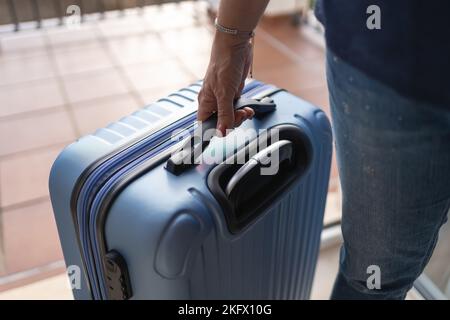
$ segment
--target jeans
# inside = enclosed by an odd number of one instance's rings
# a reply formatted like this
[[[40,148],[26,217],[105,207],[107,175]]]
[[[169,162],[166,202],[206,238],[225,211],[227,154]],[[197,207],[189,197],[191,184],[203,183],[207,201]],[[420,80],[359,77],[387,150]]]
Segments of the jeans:
[[[343,196],[342,203],[342,230],[344,242],[341,248],[339,270],[332,293],[331,299],[403,299],[428,262],[438,239],[439,229],[446,221],[450,205],[450,106],[438,106],[416,101],[400,95],[389,87],[369,78],[337,57],[329,51],[327,57],[327,73],[338,166]]]

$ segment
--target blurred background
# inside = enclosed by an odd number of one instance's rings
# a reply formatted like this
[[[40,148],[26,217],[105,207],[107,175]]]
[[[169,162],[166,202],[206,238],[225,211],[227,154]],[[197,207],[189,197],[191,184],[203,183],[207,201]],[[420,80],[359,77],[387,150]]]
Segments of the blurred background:
[[[81,0],[0,0],[0,299],[72,299],[65,273],[65,267],[48,192],[48,176],[51,165],[62,148],[79,137],[90,133],[190,83],[202,78],[206,69],[214,28],[212,24],[219,1]],[[254,63],[254,78],[282,87],[322,108],[329,114],[329,107],[325,74],[323,30],[313,15],[314,0],[279,0],[271,2],[256,32]],[[337,169],[333,158],[322,246],[312,294],[313,299],[328,299],[338,264],[338,249],[341,241],[340,226],[340,193]],[[448,226],[442,232],[438,247],[427,270],[408,297],[412,299],[429,298],[448,298],[450,294],[450,245],[450,232]]]

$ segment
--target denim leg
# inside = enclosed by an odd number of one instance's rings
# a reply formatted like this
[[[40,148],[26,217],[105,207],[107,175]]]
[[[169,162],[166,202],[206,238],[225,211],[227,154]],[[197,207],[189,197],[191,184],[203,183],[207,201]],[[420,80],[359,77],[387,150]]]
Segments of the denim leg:
[[[338,164],[343,196],[342,219],[342,230],[344,241],[340,255],[340,266],[332,294],[331,299],[403,299],[428,262],[436,243],[440,227],[445,223],[450,204],[450,112],[439,106],[434,106],[405,98],[390,88],[371,79],[328,52],[327,72]],[[372,273],[370,266],[380,267],[380,288],[369,289],[366,282]]]

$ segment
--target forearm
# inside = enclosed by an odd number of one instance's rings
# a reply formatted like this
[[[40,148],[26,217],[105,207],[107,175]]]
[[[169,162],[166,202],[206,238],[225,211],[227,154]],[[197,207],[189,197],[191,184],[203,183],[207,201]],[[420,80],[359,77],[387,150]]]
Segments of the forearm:
[[[254,30],[266,7],[269,1],[270,0],[221,0],[218,13],[218,23],[228,28],[244,31],[250,31]]]
[[[244,32],[238,36],[218,26],[214,38],[210,61],[204,80],[203,85],[198,97],[199,105],[197,117],[201,121],[208,119],[212,113],[217,112],[218,120],[217,128],[222,135],[226,135],[227,130],[239,125],[247,119],[253,117],[254,111],[250,108],[234,111],[233,106],[233,101],[239,98],[245,83],[246,76],[251,68],[252,60],[252,33],[270,0],[222,0],[219,7],[218,16],[218,24],[223,27]]]

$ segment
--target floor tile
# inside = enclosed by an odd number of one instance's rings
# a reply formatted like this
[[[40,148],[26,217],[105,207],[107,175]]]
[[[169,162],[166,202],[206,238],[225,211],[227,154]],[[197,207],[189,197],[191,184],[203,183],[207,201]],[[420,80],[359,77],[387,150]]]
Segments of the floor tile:
[[[328,192],[325,211],[324,213],[324,217],[323,221],[324,225],[328,225],[340,221],[342,213],[341,207],[342,205],[341,199],[342,195],[338,186],[334,191],[328,190]]]
[[[328,300],[331,293],[333,284],[338,270],[339,258],[339,243],[338,245],[320,251],[312,288],[311,297],[312,300]]]
[[[66,111],[57,111],[49,113],[45,113],[31,117],[26,117],[19,119],[4,121],[0,121],[0,156],[6,155],[35,148],[57,144],[74,140],[75,134]]]
[[[205,53],[209,53],[211,49],[213,38],[213,33],[205,27],[201,26],[199,27],[194,27],[171,30],[161,33],[161,38],[166,47],[170,50],[175,54],[182,57],[182,56],[190,54]]]
[[[254,50],[253,65],[254,71],[258,70],[262,70],[272,68],[279,68],[284,66],[288,66],[294,62],[287,56],[268,42],[262,37],[256,36],[254,46]]]
[[[188,28],[195,25],[197,21],[195,17],[195,9],[184,4],[174,3],[170,3],[160,7],[156,6],[150,6],[145,9],[143,17],[146,19],[149,29],[153,31],[162,31]],[[200,16],[202,13],[200,9]]]
[[[254,77],[259,80],[269,83],[271,83],[295,93],[302,89],[313,88],[326,85],[325,70],[324,66],[315,64],[313,65],[306,63],[291,63],[290,65],[279,67],[269,68],[264,70],[254,69]]]
[[[333,143],[333,151],[330,176],[329,190],[332,191],[339,188],[339,173],[337,165],[336,152],[334,145]]]
[[[324,55],[324,50],[315,44],[310,42],[304,35],[301,28],[293,27],[290,19],[286,19],[286,17],[275,17],[273,18],[266,18],[261,21],[260,28],[270,35],[269,36],[281,42],[288,48],[297,54],[301,58],[307,60],[312,60],[323,59]]]
[[[46,33],[49,40],[50,45],[55,49],[66,49],[72,47],[82,46],[92,42],[96,43],[99,38],[99,32],[98,28],[95,24],[87,23],[80,26],[73,27],[67,26],[63,26],[56,28],[46,30]]]
[[[151,27],[148,21],[142,16],[138,15],[122,16],[118,16],[116,12],[112,12],[107,15],[112,18],[108,18],[98,22],[99,31],[102,37],[108,39],[112,39],[148,33],[150,31]]]
[[[164,47],[159,38],[155,35],[148,35],[140,35],[118,38],[108,41],[108,45],[114,55],[115,59],[123,65],[135,64],[145,62],[158,62],[166,59],[171,55]]]
[[[49,200],[40,203],[16,209],[9,210],[2,213],[3,235],[3,245],[6,263],[6,269],[8,273],[12,273],[21,271],[47,264],[62,259],[62,252],[51,205]]]
[[[189,73],[195,76],[195,79],[199,80],[204,78],[210,59],[210,55],[207,51],[203,53],[199,53],[195,54],[193,53],[184,55],[179,57],[179,59],[184,66],[185,69],[189,71]]]
[[[10,115],[52,107],[63,106],[65,102],[62,93],[61,88],[56,79],[52,78],[53,79],[40,80],[14,85],[0,86],[0,100],[2,103],[0,106],[0,117]]]
[[[76,104],[72,106],[77,125],[83,135],[91,133],[99,128],[104,127],[110,123],[118,120],[123,117],[132,113],[141,107],[131,95],[128,94],[124,95],[114,96],[83,103]]]
[[[112,95],[129,92],[125,82],[115,68],[111,68],[98,71],[85,73],[63,77],[63,83],[67,93],[68,97],[70,103],[74,103]]]
[[[73,296],[67,275],[64,273],[62,274],[45,279],[23,286],[5,291],[0,293],[0,300],[73,300]]]
[[[128,66],[124,69],[127,75],[136,90],[140,91],[143,90],[158,87],[165,87],[172,85],[176,89],[181,86],[185,86],[196,79],[194,76],[187,73],[179,62],[175,60],[168,60],[157,64],[147,63],[149,64],[139,64]]]
[[[331,116],[329,106],[329,102],[328,91],[327,86],[323,86],[308,88],[304,88],[300,87],[296,90],[295,94],[297,94],[302,98],[310,102],[319,107],[325,111],[329,117]]]
[[[55,75],[51,60],[51,59],[47,54],[25,57],[18,59],[6,59],[0,60],[0,85],[16,83],[41,79],[49,78]]]
[[[60,74],[65,75],[108,68],[112,68],[113,64],[103,45],[99,43],[92,43],[87,45],[56,51],[54,54],[57,67]]]
[[[39,55],[46,52],[46,42],[44,34],[41,30],[35,30],[31,31],[23,31],[16,33],[11,33],[0,36],[0,59],[4,57],[15,57],[19,56],[21,57],[35,55]]]
[[[51,166],[62,148],[59,147],[36,151],[30,154],[22,155],[0,160],[0,195],[1,193],[0,203],[1,207],[5,207],[48,196],[48,180]]]

